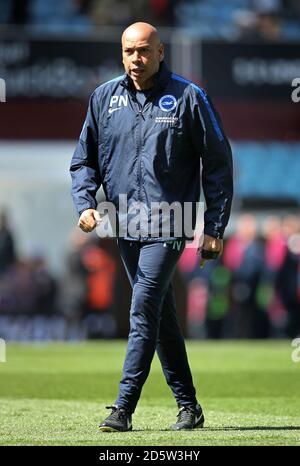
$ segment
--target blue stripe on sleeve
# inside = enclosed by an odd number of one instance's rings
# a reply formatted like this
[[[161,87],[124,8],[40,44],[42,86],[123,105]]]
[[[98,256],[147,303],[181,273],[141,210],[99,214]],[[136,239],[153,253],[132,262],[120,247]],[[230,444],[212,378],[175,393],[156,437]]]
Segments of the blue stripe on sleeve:
[[[223,135],[220,127],[218,123],[212,108],[208,100],[205,92],[199,87],[192,82],[181,77],[173,73],[172,73],[171,77],[175,80],[179,81],[186,84],[190,84],[200,95],[206,106],[208,111],[214,128],[220,141],[224,140],[224,136]]]

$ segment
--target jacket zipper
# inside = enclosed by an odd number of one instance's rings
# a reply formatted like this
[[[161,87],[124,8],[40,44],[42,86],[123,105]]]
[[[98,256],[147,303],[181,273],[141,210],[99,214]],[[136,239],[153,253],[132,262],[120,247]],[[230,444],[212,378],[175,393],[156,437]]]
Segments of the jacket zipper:
[[[138,174],[139,185],[138,188],[138,200],[140,203],[142,202],[141,195],[142,172],[142,166],[141,146],[141,142],[142,136],[141,138],[142,123],[142,119],[143,117],[141,104],[138,102],[139,111],[138,112],[138,131],[137,150],[137,154],[139,159]],[[140,226],[139,233],[141,228],[141,224],[139,222],[139,228]],[[139,236],[141,236],[140,233]]]
[[[138,163],[138,201],[141,202],[141,184],[142,178],[141,174],[142,170],[141,165],[142,164],[141,157],[140,149],[141,145],[141,126],[142,122],[141,119],[143,119],[143,109],[141,105],[138,101],[133,93],[128,89],[128,90],[131,95],[133,100],[138,106],[138,111],[136,114],[138,118],[137,138],[136,153],[139,160]]]

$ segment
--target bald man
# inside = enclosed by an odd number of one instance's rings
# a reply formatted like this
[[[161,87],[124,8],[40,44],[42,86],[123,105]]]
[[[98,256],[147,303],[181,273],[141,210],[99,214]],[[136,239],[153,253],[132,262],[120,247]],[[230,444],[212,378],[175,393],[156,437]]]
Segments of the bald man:
[[[117,215],[117,243],[133,290],[130,312],[130,329],[128,344],[118,396],[114,404],[108,407],[112,413],[99,425],[101,432],[132,430],[132,417],[149,373],[155,350],[159,357],[166,380],[173,393],[179,409],[176,422],[170,428],[174,430],[201,428],[204,424],[204,415],[197,399],[183,337],[178,323],[171,278],[187,241],[193,240],[193,234],[181,226],[188,224],[194,232],[201,181],[206,201],[204,224],[204,243],[201,252],[201,265],[207,259],[215,259],[222,253],[222,238],[229,218],[232,198],[232,161],[231,150],[218,116],[205,92],[193,83],[169,71],[164,61],[164,48],[156,29],[149,24],[140,22],[127,27],[122,36],[122,51],[125,74],[98,87],[91,96],[86,119],[71,163],[72,195],[79,217],[79,227],[85,232],[92,232],[102,219],[97,209],[96,193],[102,184],[107,200],[115,207]],[[153,205],[161,204],[179,207],[180,213],[166,209],[154,215]],[[130,212],[124,217],[120,202],[121,195],[126,197]],[[128,219],[135,219],[137,209],[140,213],[134,229]],[[185,203],[191,203],[192,209],[188,216],[184,210]],[[200,161],[202,161],[202,180],[200,176]]]

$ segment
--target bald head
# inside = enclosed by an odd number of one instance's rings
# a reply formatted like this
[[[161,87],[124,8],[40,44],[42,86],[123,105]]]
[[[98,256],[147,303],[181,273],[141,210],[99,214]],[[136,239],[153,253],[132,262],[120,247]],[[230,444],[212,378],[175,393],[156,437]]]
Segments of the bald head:
[[[153,77],[158,71],[160,62],[164,59],[164,49],[159,37],[158,33],[155,27],[147,23],[137,22],[126,28],[122,35],[122,47],[123,63],[126,71],[132,80],[136,89],[149,89],[153,84]]]
[[[148,23],[140,22],[136,22],[125,29],[122,35],[122,45],[125,40],[133,41],[143,39],[159,45],[161,41],[160,40],[157,29],[153,26]]]

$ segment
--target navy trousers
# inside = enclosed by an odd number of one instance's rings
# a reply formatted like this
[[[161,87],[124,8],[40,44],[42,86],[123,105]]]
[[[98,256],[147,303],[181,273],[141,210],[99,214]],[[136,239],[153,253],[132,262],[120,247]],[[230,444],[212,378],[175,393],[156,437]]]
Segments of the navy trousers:
[[[115,404],[119,407],[125,408],[133,413],[140,397],[143,385],[148,376],[155,349],[159,357],[166,380],[174,395],[176,401],[179,406],[192,405],[197,403],[195,390],[188,362],[184,340],[177,319],[174,295],[171,279],[178,260],[186,243],[182,240],[176,240],[168,242],[154,242],[150,243],[118,239],[118,244],[122,260],[124,264],[133,290],[130,313],[130,330],[122,377],[119,387],[119,393]]]

